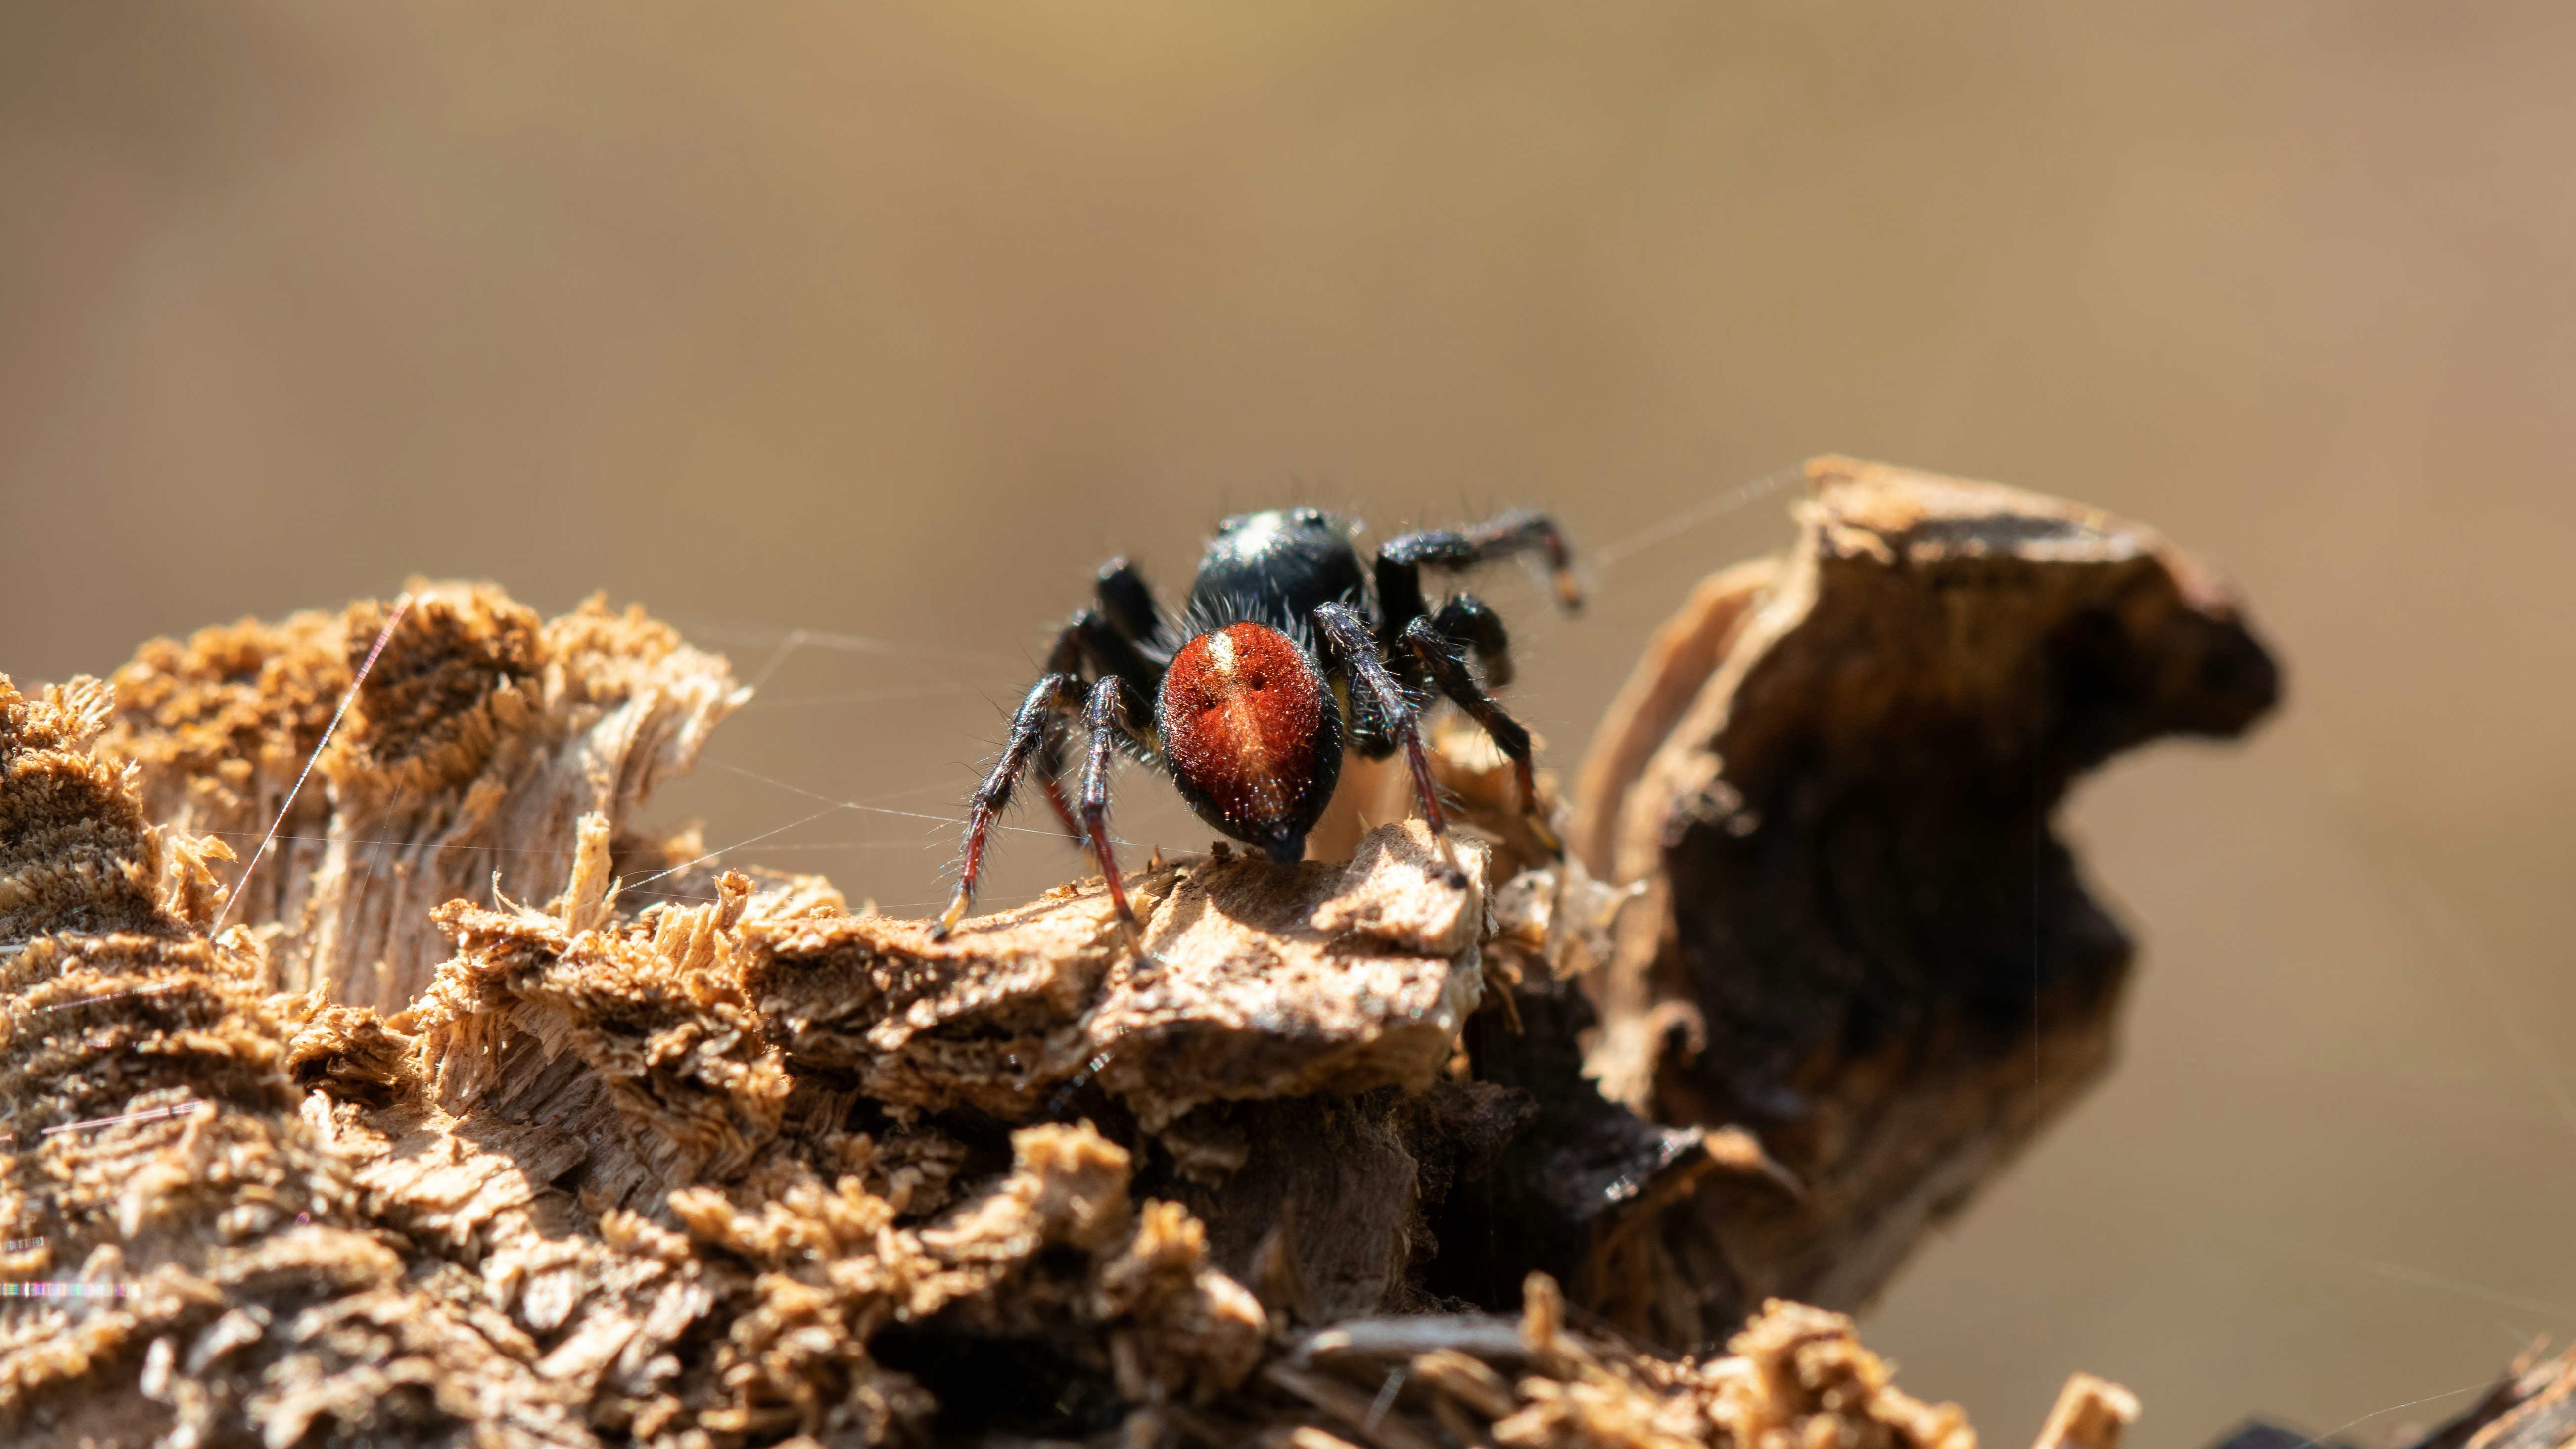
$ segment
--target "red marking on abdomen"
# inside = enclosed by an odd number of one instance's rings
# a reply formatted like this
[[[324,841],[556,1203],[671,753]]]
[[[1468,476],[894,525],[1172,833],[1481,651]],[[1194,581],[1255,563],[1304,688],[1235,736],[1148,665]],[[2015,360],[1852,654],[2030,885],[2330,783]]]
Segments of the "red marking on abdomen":
[[[1278,631],[1247,621],[1191,640],[1172,660],[1162,683],[1160,706],[1163,749],[1177,776],[1212,799],[1227,818],[1252,823],[1275,822],[1294,815],[1317,774],[1313,748],[1325,703],[1320,682],[1297,646]]]

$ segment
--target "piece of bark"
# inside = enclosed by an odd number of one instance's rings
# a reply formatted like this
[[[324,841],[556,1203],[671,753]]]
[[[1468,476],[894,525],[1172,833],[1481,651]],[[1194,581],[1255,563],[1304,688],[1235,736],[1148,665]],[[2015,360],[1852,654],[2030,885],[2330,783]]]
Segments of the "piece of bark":
[[[305,1442],[307,1431],[367,1425],[387,1443],[463,1443],[467,1426],[512,1446],[595,1443],[554,1388],[511,1351],[521,1340],[453,1280],[417,1273],[400,1237],[380,1230],[342,1164],[297,1116],[298,1089],[283,1068],[286,1026],[260,996],[252,959],[214,949],[203,932],[218,903],[204,843],[148,821],[123,769],[88,752],[113,698],[95,679],[24,698],[0,675],[0,1239],[0,1271],[19,1291],[0,1307],[0,1431],[13,1445],[48,1446]]]
[[[435,919],[455,938],[457,955],[394,1024],[419,1035],[419,1065],[443,1110],[461,1114],[487,1098],[505,1115],[587,1125],[593,1082],[623,1127],[611,1201],[623,1204],[651,1186],[670,1188],[737,1177],[780,1132],[793,1083],[766,1043],[739,982],[752,883],[737,873],[724,877],[715,903],[663,905],[632,922],[599,918],[600,903],[581,884],[608,854],[605,822],[590,816],[572,881],[553,911],[492,911],[458,901],[441,908]],[[580,1064],[583,1073],[545,1071],[560,1056]]]
[[[1771,1445],[1845,1444],[1882,1449],[1973,1449],[1974,1436],[1956,1405],[1928,1405],[1892,1387],[1890,1368],[1858,1344],[1849,1319],[1785,1301],[1769,1303],[1718,1355],[1695,1361],[1639,1355],[1621,1342],[1568,1330],[1562,1293],[1553,1281],[1536,1274],[1518,1294],[1526,1305],[1518,1320],[1481,1315],[1356,1319],[1303,1337],[1265,1376],[1289,1398],[1327,1418],[1336,1433],[1357,1442],[1390,1445],[1487,1442],[1505,1446],[1640,1446],[1645,1449],[1716,1443],[1742,1449]]]
[[[1215,1260],[1261,1295],[1279,1320],[1309,1325],[1410,1306],[1406,1274],[1421,1246],[1419,1221],[1425,1199],[1437,1200],[1400,1120],[1397,1094],[1389,1092],[1354,1098],[1317,1098],[1215,1106],[1193,1115],[1241,1135],[1247,1161],[1214,1185],[1180,1179],[1162,1187],[1210,1222]],[[1275,1265],[1264,1262],[1265,1251],[1279,1255]]]
[[[977,1112],[1007,1122],[1074,1110],[1103,1097],[1165,1143],[1179,1172],[1160,1186],[1209,1222],[1215,1263],[1250,1281],[1264,1242],[1289,1223],[1302,1313],[1338,1316],[1402,1304],[1429,1245],[1420,1218],[1446,1192],[1460,1154],[1475,1157],[1479,1113],[1465,1109],[1437,1122],[1438,1106],[1399,1107],[1397,1097],[1432,1088],[1482,990],[1483,854],[1463,840],[1446,857],[1418,821],[1373,830],[1350,862],[1277,867],[1256,859],[1185,858],[1130,881],[1147,957],[1130,953],[1096,880],[932,940],[924,923],[873,917],[808,918],[755,932],[745,987],[792,1070],[846,1077],[863,1098],[897,1110]],[[1447,1086],[1420,1101],[1437,1105],[1473,1092]]]
[[[2388,1441],[2408,1449],[2559,1449],[2576,1440],[2576,1349],[2542,1360],[2542,1345],[2536,1344],[2513,1363],[2481,1400],[2449,1421],[2421,1433],[2399,1433]]]
[[[967,1105],[1007,1121],[1029,1120],[1078,1084],[1095,1083],[1155,1132],[1202,1102],[1428,1086],[1482,992],[1483,858],[1471,842],[1443,849],[1417,821],[1371,831],[1351,861],[1276,867],[1252,858],[1189,858],[1137,875],[1130,886],[1146,955],[1137,959],[1116,927],[1102,884],[1062,888],[1026,908],[968,922],[939,942],[925,923],[870,916],[801,919],[757,932],[744,983],[771,1037],[798,1068],[849,1073],[873,1101],[936,1111]]]
[[[1674,615],[1657,628],[1640,659],[1604,713],[1602,726],[1588,747],[1577,778],[1572,823],[1566,837],[1567,850],[1597,878],[1614,876],[1618,807],[1729,650],[1756,602],[1777,578],[1784,561],[1765,557],[1729,567],[1701,581]]]
[[[658,781],[688,770],[711,729],[747,699],[721,658],[700,653],[637,609],[614,613],[599,596],[549,622],[487,585],[413,583],[412,600],[290,813],[278,815],[361,660],[392,612],[387,604],[362,600],[337,617],[307,612],[272,627],[249,620],[147,645],[114,678],[117,707],[99,747],[106,758],[134,764],[147,813],[161,824],[230,842],[243,861],[218,872],[231,890],[273,820],[279,840],[226,918],[263,934],[276,985],[391,1014],[412,1001],[448,948],[427,913],[451,900],[552,894],[574,860],[573,820],[595,811],[620,835]]]
[[[2241,733],[2278,699],[2278,672],[2225,584],[2149,531],[2083,507],[2012,489],[1830,458],[1810,463],[1800,542],[1777,565],[1713,579],[1642,664],[1584,769],[1576,838],[1617,880],[1647,886],[1608,968],[1584,977],[1603,1020],[1586,1065],[1611,1096],[1670,1126],[1748,1127],[1804,1192],[1722,1183],[1666,1218],[1667,1248],[1701,1302],[1704,1336],[1772,1293],[1843,1307],[1866,1302],[1932,1224],[1955,1208],[2105,1067],[2130,939],[2088,890],[2049,820],[2071,779],[2119,751],[2164,735]],[[1641,767],[1642,744],[1671,721]]]
[[[1678,1324],[1662,1299],[1685,1282],[1665,1259],[1654,1227],[1663,1213],[1725,1167],[1702,1128],[1657,1125],[1604,1098],[1584,1076],[1580,1042],[1596,1021],[1589,1002],[1574,984],[1533,968],[1515,992],[1515,1020],[1490,1011],[1471,1021],[1466,1041],[1478,1078],[1514,1087],[1533,1103],[1532,1122],[1502,1151],[1497,1169],[1450,1198],[1435,1227],[1445,1249],[1429,1266],[1427,1291],[1491,1306],[1511,1306],[1525,1273],[1541,1270],[1565,1285],[1578,1302],[1628,1331],[1690,1343],[1704,1336],[1695,1310]]]
[[[2076,1373],[2067,1380],[2034,1442],[2034,1449],[2117,1449],[2123,1431],[2138,1418],[2140,1407],[2135,1395],[2124,1387],[2089,1374]]]
[[[1490,1082],[1438,1080],[1416,1093],[1386,1087],[1356,1096],[1331,1095],[1204,1105],[1155,1138],[1173,1157],[1174,1171],[1150,1179],[1208,1223],[1213,1260],[1263,1297],[1277,1320],[1305,1326],[1371,1313],[1417,1309],[1440,1301],[1439,1262],[1474,1249],[1472,1237],[1454,1237],[1446,1226],[1456,1204],[1476,1198],[1503,1147],[1523,1132],[1538,1109],[1527,1094]],[[1215,1137],[1235,1148],[1221,1170],[1191,1171],[1189,1142]]]

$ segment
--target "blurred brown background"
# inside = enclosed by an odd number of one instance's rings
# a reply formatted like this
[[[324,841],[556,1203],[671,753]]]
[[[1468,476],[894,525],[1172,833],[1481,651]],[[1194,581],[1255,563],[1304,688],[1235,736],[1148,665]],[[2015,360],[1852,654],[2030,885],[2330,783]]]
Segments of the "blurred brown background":
[[[1844,451],[2064,492],[2153,523],[2231,569],[2291,665],[2292,708],[2244,750],[2159,748],[2087,785],[2072,811],[2094,872],[2147,940],[2119,1073],[1905,1275],[1868,1327],[1917,1392],[1965,1401],[1992,1444],[2026,1443],[2062,1375],[2085,1366],[2139,1389],[2147,1449],[2185,1449],[2256,1409],[2323,1432],[2441,1415],[2535,1334],[2576,1334],[2576,997],[2565,968],[2576,903],[2568,458],[2576,449],[2576,9],[2529,4],[1273,4],[124,6],[17,3],[0,13],[0,666],[26,682],[110,668],[146,635],[394,591],[410,572],[491,577],[550,612],[597,588],[641,600],[756,673],[795,629],[845,636],[793,651],[665,806],[729,844],[851,800],[926,817],[842,810],[765,837],[732,859],[823,870],[893,909],[937,902],[960,801],[1047,634],[1114,550],[1176,591],[1220,512],[1293,499],[1354,508],[1378,535],[1522,502],[1553,507],[1598,561],[1592,613],[1561,623],[1516,573],[1489,589],[1525,642],[1520,704],[1568,767],[1645,633],[1702,571],[1786,538],[1781,494],[1652,541],[1684,511],[1817,451]],[[1130,773],[1119,819],[1131,843],[1204,839],[1160,784]],[[1074,870],[1061,843],[1009,836],[994,902]]]

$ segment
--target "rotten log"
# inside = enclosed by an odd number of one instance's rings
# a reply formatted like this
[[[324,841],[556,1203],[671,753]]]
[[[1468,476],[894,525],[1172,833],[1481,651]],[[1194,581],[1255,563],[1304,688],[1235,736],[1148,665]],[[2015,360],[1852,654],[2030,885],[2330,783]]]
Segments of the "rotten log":
[[[1992,870],[2029,843],[1978,811],[2036,824],[2068,774],[2160,730],[2193,727],[2185,689],[2096,709],[2130,678],[2209,678],[2210,637],[2235,637],[2270,669],[2206,578],[2141,532],[2007,489],[1822,471],[1801,551],[1726,577],[1660,640],[1587,764],[1567,860],[1545,863],[1489,750],[1446,730],[1436,764],[1470,828],[1445,853],[1411,823],[1365,834],[1347,862],[1178,857],[1139,874],[1147,956],[1127,955],[1094,880],[931,940],[921,923],[852,915],[827,881],[692,866],[638,910],[615,882],[703,853],[634,829],[642,799],[742,697],[725,666],[634,611],[539,621],[489,588],[429,587],[366,684],[232,928],[207,940],[214,904],[245,867],[196,832],[252,839],[386,611],[380,604],[149,646],[107,695],[96,687],[11,704],[0,756],[83,786],[0,823],[0,910],[15,1103],[0,1232],[43,1244],[21,1267],[107,1296],[19,1311],[0,1339],[0,1420],[63,1445],[121,1422],[226,1437],[732,1446],[1117,1433],[1131,1441],[1610,1442],[1964,1444],[1962,1420],[1895,1395],[1833,1314],[1760,1300],[1777,1282],[1865,1294],[1928,1222],[1926,1184],[1953,1198],[2045,1115],[1971,1092],[1986,1061],[1953,1045],[1978,998],[1941,971],[1800,974],[1823,947],[1871,936],[1803,884],[1846,868],[1833,843],[1941,844]],[[1391,1312],[1455,1327],[1392,1369],[1331,1348]],[[2106,1039],[2114,1001],[2096,950],[2043,1005]],[[1890,1166],[1889,1133],[1975,1110],[1993,1121]],[[2032,760],[2045,787],[2019,814],[1974,790]],[[2007,697],[2055,702],[2041,727],[1980,737]],[[1883,997],[1895,1027],[1857,1045],[1849,1018]],[[1984,742],[1968,779],[1942,751]]]
[[[1568,1331],[1553,1286],[1533,1279],[1523,1322],[1467,1320],[1448,1334],[1414,1334],[1422,1386],[1379,1403],[1341,1377],[1380,1337],[1364,1325],[1277,1351],[1261,1306],[1207,1262],[1203,1228],[1175,1203],[1133,1202],[1129,1155],[1088,1126],[1039,1125],[1011,1134],[1009,1168],[934,1214],[914,1211],[925,1153],[880,1150],[828,1122],[718,1187],[677,1187],[643,1215],[575,1189],[587,1144],[567,1132],[445,1112],[418,1055],[464,1049],[431,1026],[403,1058],[370,1012],[286,997],[302,1028],[257,994],[251,932],[209,946],[210,877],[143,817],[125,778],[83,748],[106,710],[96,685],[26,700],[0,681],[0,899],[7,903],[7,1225],[22,1269],[78,1261],[62,1293],[10,1306],[0,1349],[0,1419],[27,1445],[369,1441],[445,1445],[818,1443],[863,1444],[1016,1427],[1115,1433],[1124,1442],[1240,1443],[1267,1428],[1316,1437],[1329,1417],[1372,1443],[1433,1444],[1444,1431],[1505,1444],[1854,1442],[1904,1449],[1967,1449],[1963,1416],[1896,1392],[1841,1318],[1780,1304],[1737,1341],[1738,1356],[1699,1364],[1651,1359]],[[749,882],[729,876],[717,901],[619,921],[591,881],[608,833],[596,816],[577,835],[589,854],[549,912],[519,911],[511,948],[548,958],[496,965],[477,979],[572,1033],[618,1036],[645,1000],[737,1004]],[[687,1082],[722,1085],[710,1059],[604,1058],[597,1043],[569,1059],[617,1078],[627,1122],[646,1131],[691,1120],[654,1110]],[[307,1075],[307,1064],[345,1059],[364,1070]],[[85,1014],[67,1036],[52,1027],[57,1008]],[[570,956],[581,981],[541,982]]]

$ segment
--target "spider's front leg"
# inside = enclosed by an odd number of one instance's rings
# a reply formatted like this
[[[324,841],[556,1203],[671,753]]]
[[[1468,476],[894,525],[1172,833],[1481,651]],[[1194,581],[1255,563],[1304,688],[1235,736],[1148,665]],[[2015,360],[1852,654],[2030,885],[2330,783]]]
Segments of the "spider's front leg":
[[[1403,630],[1402,641],[1432,683],[1482,727],[1513,765],[1524,815],[1540,845],[1561,859],[1564,847],[1542,815],[1533,777],[1531,737],[1527,728],[1509,716],[1478,683],[1458,655],[1457,646],[1428,619],[1417,618]]]
[[[1312,615],[1318,629],[1348,671],[1356,691],[1366,691],[1379,727],[1392,735],[1404,748],[1429,829],[1446,846],[1446,823],[1419,730],[1418,709],[1387,666],[1368,627],[1355,611],[1337,601],[1318,606]]]
[[[1515,674],[1508,633],[1500,617],[1475,594],[1463,592],[1451,596],[1430,621],[1439,636],[1472,650],[1489,688],[1509,686]],[[1401,638],[1402,628],[1395,632]]]
[[[1380,548],[1373,567],[1382,619],[1381,642],[1392,653],[1402,632],[1414,619],[1430,612],[1420,581],[1425,567],[1457,573],[1516,554],[1533,553],[1542,556],[1552,576],[1560,606],[1569,612],[1581,607],[1581,591],[1573,571],[1570,550],[1560,530],[1547,515],[1531,510],[1518,510],[1461,530],[1423,530],[1394,537]]]
[[[1071,673],[1055,672],[1045,675],[1033,686],[1015,715],[1003,755],[975,792],[970,808],[959,884],[949,906],[932,931],[933,939],[944,939],[969,910],[975,893],[991,827],[1008,804],[1019,778],[1031,765],[1054,754],[1067,718],[1083,706],[1080,680]]]
[[[1092,689],[1085,712],[1085,728],[1089,738],[1088,757],[1081,790],[1081,815],[1125,937],[1140,958],[1144,953],[1137,924],[1126,895],[1107,827],[1109,774],[1122,724],[1122,687],[1118,678],[1102,678]]]
[[[1096,582],[1096,606],[1079,611],[1058,634],[1045,665],[1050,674],[1082,675],[1087,671],[1094,679],[1115,678],[1123,684],[1128,715],[1149,714],[1162,671],[1144,651],[1159,629],[1159,606],[1141,574],[1122,557],[1102,566]],[[1069,835],[1079,842],[1086,835],[1061,787],[1063,733],[1054,730],[1042,738],[1032,766],[1049,804]]]

